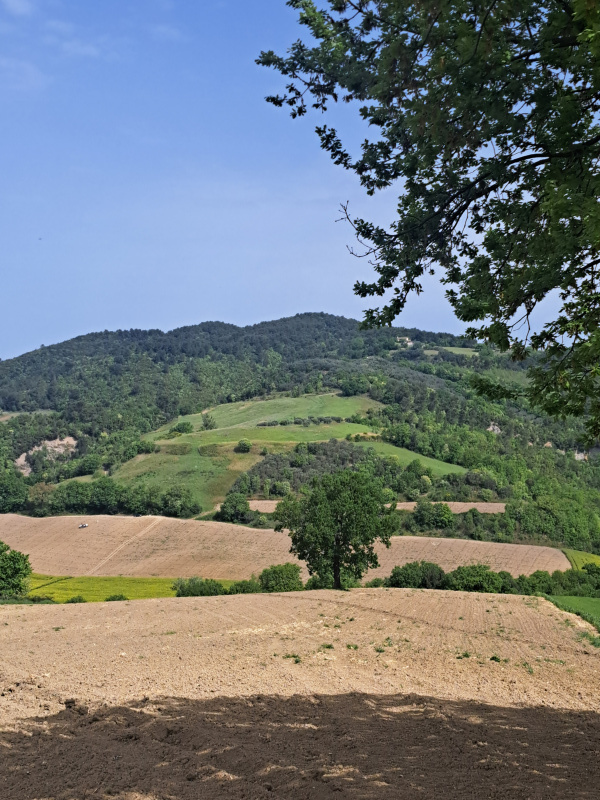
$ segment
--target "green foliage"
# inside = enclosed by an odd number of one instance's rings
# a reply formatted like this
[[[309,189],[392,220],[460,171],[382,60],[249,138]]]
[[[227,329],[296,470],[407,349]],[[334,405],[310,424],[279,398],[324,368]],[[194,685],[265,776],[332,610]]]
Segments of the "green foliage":
[[[175,425],[170,428],[170,432],[173,433],[188,434],[192,433],[194,429],[192,423],[186,420],[182,420]]]
[[[343,572],[359,580],[367,569],[379,566],[374,546],[379,541],[388,546],[396,523],[395,511],[386,507],[387,496],[381,483],[366,472],[353,472],[346,470],[315,479],[309,494],[298,500],[291,496],[286,497],[277,507],[276,516],[278,529],[287,528],[290,532],[292,544],[291,551],[307,563],[310,574],[318,575],[324,583],[332,576],[334,588],[341,589]]]
[[[202,413],[202,426],[203,430],[212,430],[217,428],[217,424],[215,420],[211,415],[207,413]]]
[[[201,507],[193,499],[188,487],[175,486],[160,494],[142,486],[130,488],[121,485],[108,476],[103,476],[97,480],[87,483],[72,481],[64,482],[55,487],[45,484],[37,484],[32,487],[27,501],[22,509],[36,516],[57,515],[67,513],[88,514],[132,514],[136,515],[155,514],[184,518],[195,516],[201,512]]]
[[[373,578],[364,584],[365,588],[380,588],[386,585],[385,579],[381,578]]]
[[[219,510],[215,515],[215,519],[226,522],[248,523],[253,517],[253,513],[250,509],[249,503],[246,496],[238,492],[231,492],[226,497]]]
[[[8,513],[21,511],[28,496],[28,488],[24,481],[12,470],[0,471],[0,513]]]
[[[394,185],[399,187],[398,217],[389,228],[347,215],[376,272],[373,282],[358,281],[354,291],[362,297],[388,296],[387,305],[366,311],[367,325],[388,325],[403,310],[410,294],[422,290],[422,275],[440,268],[458,319],[481,323],[468,334],[487,339],[517,359],[525,357],[530,327],[513,322],[517,316],[529,320],[536,306],[552,292],[560,291],[562,310],[530,340],[534,348],[546,350],[542,363],[532,367],[526,395],[545,412],[559,416],[589,413],[588,430],[593,437],[600,435],[600,401],[597,390],[600,311],[595,273],[600,225],[598,210],[600,135],[597,112],[600,99],[597,3],[551,3],[544,0],[508,0],[488,6],[471,1],[446,3],[442,12],[435,2],[416,5],[408,0],[324,1],[321,10],[312,2],[293,1],[309,34],[308,42],[297,41],[283,58],[271,51],[262,53],[257,63],[277,69],[286,79],[286,94],[267,99],[301,117],[311,105],[322,112],[339,100],[355,106],[359,115],[375,132],[353,156],[336,130],[326,125],[317,128],[321,146],[337,164],[355,173],[369,194]]]
[[[501,591],[502,587],[502,580],[498,573],[493,572],[488,565],[467,565],[459,567],[448,575],[444,587],[458,591],[497,593]]]
[[[489,566],[480,564],[460,566],[451,572],[445,573],[438,565],[428,562],[410,562],[401,567],[395,567],[390,576],[385,582],[386,586],[396,588],[412,588],[445,589],[457,591],[532,595],[533,594],[549,594],[560,596],[600,597],[600,569],[597,565],[589,564],[582,570],[555,571],[552,575],[544,571],[537,571],[529,576],[522,575],[515,579],[510,573],[503,571],[497,573],[491,570]]]
[[[263,592],[283,592],[302,591],[303,585],[300,576],[300,565],[292,563],[277,565],[272,565],[261,572],[258,579]]]
[[[317,574],[311,576],[306,583],[304,588],[307,590],[334,589],[334,581],[332,573],[326,573],[323,577]],[[346,570],[343,570],[341,576],[341,589],[345,591],[354,588],[359,588],[361,584],[360,580]],[[377,581],[378,579],[373,579]]]
[[[422,561],[420,562],[410,562],[401,567],[397,566],[393,569],[391,575],[383,584],[393,588],[417,588],[438,589],[443,587],[445,583],[445,574],[441,567],[431,562]]]
[[[72,597],[65,601],[66,604],[73,604],[84,603],[88,601],[81,595],[76,595]]]
[[[417,504],[414,513],[414,519],[419,528],[423,530],[437,529],[450,530],[455,527],[455,517],[448,506],[443,503],[432,504],[431,502],[424,500],[420,500]]]
[[[239,440],[235,448],[236,452],[243,453],[247,453],[251,451],[252,445],[251,441],[245,438]]]
[[[253,576],[250,580],[242,580],[234,582],[229,588],[229,594],[249,594],[262,592],[262,587],[260,582]]]
[[[188,579],[177,579],[173,584],[173,589],[178,597],[215,596],[228,594],[228,590],[221,582],[211,579],[204,579],[197,577],[192,577]]]
[[[110,595],[105,598],[105,602],[127,601],[129,598],[123,594],[119,593],[118,594],[114,594]]]
[[[26,594],[28,587],[28,581],[32,571],[29,560],[29,556],[11,548],[0,540],[0,597],[20,596]]]

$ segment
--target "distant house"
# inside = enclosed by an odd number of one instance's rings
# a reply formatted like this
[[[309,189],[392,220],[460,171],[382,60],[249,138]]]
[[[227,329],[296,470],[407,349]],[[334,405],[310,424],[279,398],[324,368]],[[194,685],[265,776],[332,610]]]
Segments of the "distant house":
[[[412,347],[414,343],[409,337],[396,337],[396,340],[398,343],[407,347]]]

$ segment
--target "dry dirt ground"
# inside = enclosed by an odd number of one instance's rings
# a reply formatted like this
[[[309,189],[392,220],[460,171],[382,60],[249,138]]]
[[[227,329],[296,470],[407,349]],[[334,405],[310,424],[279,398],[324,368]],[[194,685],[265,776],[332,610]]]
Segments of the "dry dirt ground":
[[[348,799],[388,800],[420,798],[442,800],[597,798],[600,775],[600,652],[580,636],[591,627],[538,598],[401,590],[355,590],[345,593],[328,592],[157,600],[72,606],[0,607],[0,794],[3,800],[197,800],[212,798]]]
[[[476,509],[481,513],[485,513],[496,514],[505,513],[506,507],[506,503],[478,502],[456,502],[452,501],[446,503],[452,512],[456,514],[464,513],[472,509]],[[249,500],[250,509],[263,513],[273,513],[279,501],[275,500]],[[412,511],[416,508],[417,502],[398,502],[396,506],[398,510],[403,510]]]
[[[269,565],[296,560],[289,553],[290,540],[288,534],[215,522],[171,519],[160,517],[117,517],[113,516],[33,518],[16,515],[0,515],[0,539],[12,547],[29,554],[35,572],[52,575],[107,575],[181,577],[199,576],[221,579],[243,579],[259,573]],[[380,567],[368,573],[367,578],[388,576],[394,566],[417,560],[435,561],[448,571],[462,564],[483,563],[498,571],[507,570],[516,576],[540,569],[550,571],[568,569],[570,565],[563,553],[554,548],[448,539],[405,536],[392,538],[391,548],[378,547]],[[88,522],[89,528],[78,529],[82,522]]]

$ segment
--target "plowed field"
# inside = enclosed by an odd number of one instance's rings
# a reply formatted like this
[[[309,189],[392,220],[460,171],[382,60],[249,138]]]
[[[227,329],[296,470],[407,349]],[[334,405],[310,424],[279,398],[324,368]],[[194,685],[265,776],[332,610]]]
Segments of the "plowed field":
[[[592,627],[538,598],[401,590],[355,590],[347,593],[317,592],[271,595],[151,600],[81,606],[0,607],[0,782],[2,800],[160,800],[329,798],[385,800],[419,797],[427,800],[595,798],[600,777],[600,713],[600,652],[580,636]]]
[[[35,572],[51,575],[112,575],[156,577],[189,577],[193,575],[225,579],[242,579],[261,572],[268,565],[295,560],[289,553],[290,540],[287,534],[222,523],[171,519],[160,517],[62,517],[35,519],[14,515],[2,515],[0,519],[0,539],[13,547],[29,554]],[[394,566],[417,560],[435,561],[447,571],[462,564],[483,563],[497,571],[506,570],[517,576],[541,569],[551,571],[568,569],[570,565],[563,553],[557,549],[524,545],[500,544],[457,539],[393,537],[390,549],[378,547],[380,566],[366,577],[388,576]],[[90,525],[85,530],[78,527],[84,520]]]

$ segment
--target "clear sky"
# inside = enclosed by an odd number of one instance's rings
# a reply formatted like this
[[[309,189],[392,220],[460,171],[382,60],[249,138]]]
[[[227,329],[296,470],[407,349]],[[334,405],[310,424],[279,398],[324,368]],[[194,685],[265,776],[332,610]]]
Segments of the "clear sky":
[[[367,264],[352,257],[345,247],[353,242],[350,228],[338,220],[340,202],[351,200],[351,211],[385,222],[393,218],[394,196],[367,198],[353,176],[332,165],[313,132],[319,116],[295,120],[264,102],[264,96],[282,88],[281,76],[253,64],[261,49],[283,50],[303,32],[283,0],[0,0],[0,359],[92,331],[130,327],[167,329],[217,319],[244,325],[306,311],[324,311],[358,318],[369,303],[352,295],[353,281],[371,274]],[[461,332],[441,290],[434,285],[432,291],[413,302],[398,324]],[[365,134],[347,110],[339,120],[356,140]]]

